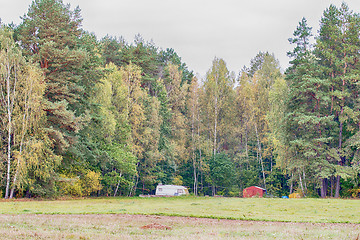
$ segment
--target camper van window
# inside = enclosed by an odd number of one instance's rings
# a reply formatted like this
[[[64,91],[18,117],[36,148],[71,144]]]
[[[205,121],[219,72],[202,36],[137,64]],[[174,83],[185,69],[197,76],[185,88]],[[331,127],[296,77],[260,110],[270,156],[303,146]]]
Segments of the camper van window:
[[[178,188],[177,193],[183,193],[183,192],[180,188],[179,190]]]
[[[162,188],[158,188],[158,191],[161,192],[162,190]]]

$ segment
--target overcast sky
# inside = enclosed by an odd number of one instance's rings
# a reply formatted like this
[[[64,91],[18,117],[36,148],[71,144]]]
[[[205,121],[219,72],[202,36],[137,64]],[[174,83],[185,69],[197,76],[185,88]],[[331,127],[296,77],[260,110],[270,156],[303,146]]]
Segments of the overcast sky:
[[[223,58],[231,71],[238,73],[244,65],[248,66],[251,59],[260,51],[268,51],[275,54],[284,70],[288,65],[288,58],[285,53],[292,49],[287,40],[292,34],[302,17],[307,17],[309,25],[313,27],[313,33],[316,34],[319,27],[319,21],[323,12],[330,4],[341,5],[342,0],[220,0],[86,0],[62,0],[70,4],[72,9],[78,5],[82,11],[83,27],[86,31],[94,32],[99,39],[108,34],[115,37],[123,36],[127,42],[131,43],[139,32],[146,41],[154,40],[155,45],[163,49],[173,48],[188,66],[190,70],[203,76],[210,67],[214,57]],[[32,0],[0,0],[0,17],[3,23],[20,23],[20,17],[26,13]],[[360,12],[360,0],[348,0],[346,2],[350,8],[356,12]]]

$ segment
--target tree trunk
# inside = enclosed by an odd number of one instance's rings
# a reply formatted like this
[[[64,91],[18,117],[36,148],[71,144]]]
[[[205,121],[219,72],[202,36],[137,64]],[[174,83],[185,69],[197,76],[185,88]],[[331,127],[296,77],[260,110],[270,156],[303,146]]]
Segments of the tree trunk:
[[[130,190],[129,194],[128,195],[129,197],[133,196],[133,191],[135,195],[136,191],[136,190],[139,179],[139,174],[137,174],[136,181],[136,182]],[[134,179],[135,181],[135,177],[134,175]],[[139,167],[139,162],[138,165]]]
[[[218,105],[217,100],[217,96],[215,96],[215,105],[214,110],[215,114],[214,119],[214,147],[213,151],[214,159],[215,159],[217,144],[217,119],[218,111],[217,107],[218,109],[217,103]]]
[[[321,192],[321,197],[324,198],[327,196],[327,179],[325,178],[322,179]]]
[[[19,149],[19,156],[17,160],[17,164],[16,171],[14,175],[12,186],[10,194],[10,199],[13,198],[15,190],[15,188],[17,184],[18,177],[20,170],[20,161],[22,154],[25,136],[26,132],[28,128],[29,116],[29,109],[32,93],[33,83],[31,80],[29,92],[28,90],[26,93],[25,100],[25,110],[24,114],[22,118],[22,127],[20,144]]]
[[[204,189],[203,182],[203,173],[202,169],[203,171],[202,154],[202,150],[200,145],[199,148],[199,168],[201,180],[200,179],[201,183],[200,181],[201,187],[201,191],[202,193]],[[198,136],[200,140],[200,124],[198,124]]]
[[[114,197],[115,197],[119,188],[122,175],[122,172],[120,172],[119,179],[116,189],[114,193]]]
[[[290,194],[292,194],[293,190],[293,173],[291,173],[291,179],[290,190]]]
[[[194,173],[194,185],[193,186],[194,188],[193,192],[194,190],[194,195],[197,196],[197,174],[196,170],[195,161],[193,164],[194,171],[193,175]]]
[[[306,198],[307,193],[307,189],[306,178],[304,167],[303,170],[303,175],[304,189],[304,195]]]
[[[7,100],[6,98],[7,103],[6,104],[7,108],[8,126],[7,125],[8,130],[7,143],[7,169],[6,182],[5,199],[9,198],[10,180],[11,160],[11,142],[12,122],[12,113],[10,97],[11,93],[10,84],[10,66],[8,65],[7,85]]]
[[[249,157],[248,152],[248,129],[247,131],[248,127],[247,123],[245,123],[245,146],[247,161]],[[246,106],[246,99],[244,96],[244,106]],[[248,119],[244,120],[248,122]]]
[[[248,140],[247,131],[247,127],[246,125],[245,132],[245,146],[247,161],[249,157],[248,150]]]
[[[197,99],[196,101],[197,109],[196,113],[197,129],[197,140],[196,142],[197,146],[196,146],[199,150],[199,163],[198,165],[199,169],[197,175],[196,193],[196,195],[198,195],[199,181],[199,175],[200,173],[201,181],[201,186],[202,184],[202,170],[201,172],[202,166],[202,154],[200,141],[200,120],[199,122],[200,116],[200,109],[198,109],[199,104],[198,99],[199,98],[195,98]],[[201,190],[203,190],[202,188]],[[203,189],[203,186],[202,187]]]
[[[202,193],[204,188],[203,183],[203,172],[204,171],[200,170],[200,175],[201,179],[200,180],[201,187],[201,191]],[[199,157],[200,169],[202,169],[202,152],[200,147],[199,152]]]
[[[266,182],[264,168],[262,157],[261,150],[261,145],[259,139],[257,128],[257,124],[255,122],[255,129],[257,140],[258,149],[259,153],[259,159],[261,164],[262,172],[263,180],[264,184],[264,188],[266,191]]]
[[[9,123],[8,124],[8,138],[7,145],[8,143],[7,156],[7,171],[6,184],[5,199],[9,198],[10,179],[11,159],[11,124],[11,116],[9,116],[8,119]]]
[[[335,194],[335,198],[339,198],[340,196],[340,178],[339,174],[336,178],[336,187]]]
[[[336,185],[335,194],[335,198],[339,198],[340,194],[340,177],[338,174],[336,177]],[[344,123],[340,122],[339,139],[339,153],[342,147],[342,138],[343,128],[343,124]],[[343,157],[341,156],[340,155],[341,162],[340,160],[339,165],[343,166],[342,161]],[[341,115],[343,112],[343,107],[341,107]]]
[[[191,125],[192,123],[191,129],[192,145],[192,149],[193,167],[193,174],[194,178],[193,191],[195,196],[197,196],[197,176],[196,165],[195,144],[195,135],[194,131],[195,125],[195,113],[194,111],[195,107],[193,104],[192,119]]]
[[[339,144],[338,149],[339,147],[339,154],[342,148],[342,144],[343,126],[343,122],[341,122],[340,117],[341,116],[343,115],[344,111],[345,101],[345,97],[343,96],[341,100],[341,107],[339,119],[340,123],[339,136]],[[340,177],[338,174],[336,177],[336,183],[335,198],[339,198],[340,196]],[[345,79],[343,76],[342,83],[342,91],[344,94],[345,90],[345,88],[346,82],[345,84]],[[345,61],[344,71],[343,69],[343,75],[345,75],[346,74],[347,64]],[[343,158],[344,157],[340,156],[341,162],[340,160],[339,165],[343,166]],[[344,59],[346,56],[346,54],[344,54]]]
[[[303,195],[305,195],[304,190],[302,179],[300,173],[299,174],[299,180],[301,188]]]

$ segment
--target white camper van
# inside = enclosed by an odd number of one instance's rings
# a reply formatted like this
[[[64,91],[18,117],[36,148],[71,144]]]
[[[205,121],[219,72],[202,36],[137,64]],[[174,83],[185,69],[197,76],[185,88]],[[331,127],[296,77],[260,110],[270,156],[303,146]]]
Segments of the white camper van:
[[[160,196],[176,196],[185,195],[189,194],[189,193],[187,188],[183,186],[171,185],[165,185],[159,184],[156,189],[156,191],[155,195]]]

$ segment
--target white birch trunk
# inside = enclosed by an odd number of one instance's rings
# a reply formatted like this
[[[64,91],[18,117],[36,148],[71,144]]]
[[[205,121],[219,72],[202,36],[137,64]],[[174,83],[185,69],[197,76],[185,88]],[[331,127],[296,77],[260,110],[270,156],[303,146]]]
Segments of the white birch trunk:
[[[119,179],[116,189],[114,193],[114,197],[115,197],[119,188],[120,183],[122,175],[122,172],[120,172]]]
[[[264,168],[262,157],[261,150],[261,145],[259,139],[257,128],[257,124],[255,122],[255,129],[257,140],[258,149],[259,153],[259,160],[261,165],[263,178],[264,186],[265,190],[266,188],[266,182]]]
[[[217,137],[217,119],[218,111],[217,107],[218,101],[217,96],[215,96],[215,100],[214,113],[215,111],[214,116],[215,114],[214,119],[214,147],[213,145],[214,149],[213,148],[214,160],[215,158],[216,153]]]
[[[194,183],[193,188],[194,194],[196,197],[197,193],[197,177],[196,164],[195,147],[195,141],[194,136],[195,136],[194,132],[194,128],[195,114],[196,113],[192,112],[192,125],[191,129],[192,139],[192,148],[193,166]],[[193,112],[194,110],[194,103],[193,105]]]
[[[304,195],[306,198],[307,192],[307,187],[306,180],[305,175],[306,177],[304,167],[303,169],[303,175],[304,189]]]
[[[292,194],[293,190],[293,173],[291,173],[291,180],[290,189],[290,193],[288,194]]]
[[[16,171],[14,175],[12,186],[10,194],[10,199],[13,198],[15,189],[17,183],[18,177],[20,170],[20,161],[22,154],[25,136],[28,127],[29,117],[29,108],[31,100],[33,84],[33,80],[30,80],[30,88],[25,94],[24,105],[25,103],[25,111],[23,115],[22,124],[21,137],[19,149],[19,156],[17,160]]]
[[[301,189],[303,194],[305,195],[304,190],[302,179],[300,173],[299,174],[299,180]]]
[[[199,150],[199,165],[201,177],[201,190],[203,190],[202,174],[202,150],[200,145]],[[198,131],[197,135],[198,133],[198,139],[200,139],[200,122],[198,125],[197,133]],[[199,118],[199,112],[196,113],[198,113],[197,118],[198,120]],[[198,184],[200,183],[197,183],[197,192],[198,190]]]
[[[9,63],[8,62],[7,69],[7,77],[6,82],[7,80],[6,87],[7,96],[6,99],[7,117],[8,122],[7,127],[8,132],[7,141],[7,161],[6,182],[5,199],[9,198],[10,181],[11,165],[11,142],[12,122],[12,113],[10,96],[11,94],[10,81],[10,77],[11,71]]]

